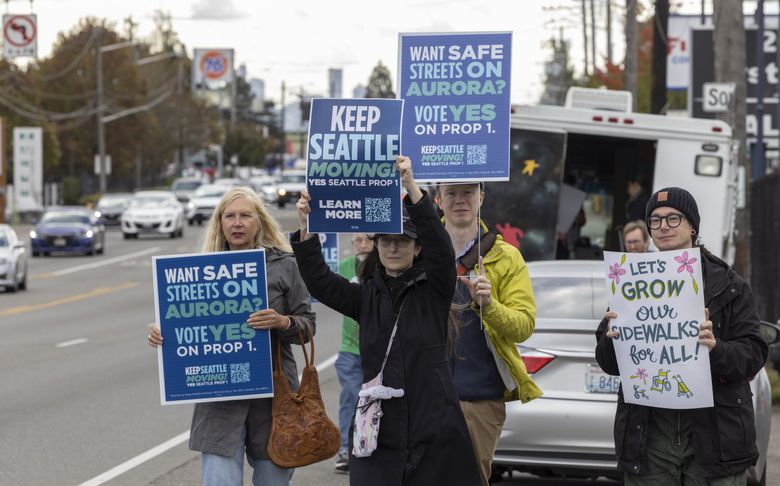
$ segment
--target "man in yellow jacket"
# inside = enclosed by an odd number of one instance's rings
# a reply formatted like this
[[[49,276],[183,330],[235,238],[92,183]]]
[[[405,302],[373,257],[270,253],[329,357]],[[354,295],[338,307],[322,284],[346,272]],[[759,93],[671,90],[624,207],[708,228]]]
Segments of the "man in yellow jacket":
[[[524,403],[541,396],[542,392],[528,375],[515,344],[527,340],[534,330],[536,311],[532,287],[525,262],[518,249],[502,240],[501,236],[491,233],[479,219],[479,209],[485,195],[481,184],[468,184],[438,185],[438,202],[443,214],[443,221],[452,241],[459,280],[453,299],[451,317],[456,321],[458,332],[452,341],[450,357],[450,369],[468,427],[482,478],[482,486],[487,486],[491,473],[491,463],[506,416],[505,402],[519,399]]]

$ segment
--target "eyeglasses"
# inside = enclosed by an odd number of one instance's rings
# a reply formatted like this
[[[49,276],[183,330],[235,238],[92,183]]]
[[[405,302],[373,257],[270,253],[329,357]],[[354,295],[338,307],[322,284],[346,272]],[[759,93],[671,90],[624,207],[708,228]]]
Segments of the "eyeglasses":
[[[661,217],[657,216],[652,216],[648,218],[647,223],[649,228],[655,230],[660,228],[663,220],[666,220],[667,224],[669,228],[674,228],[679,227],[681,223],[685,216],[681,214],[672,214],[665,216]]]
[[[397,247],[406,247],[410,245],[414,240],[406,236],[402,235],[382,235],[377,237],[376,241],[378,246],[384,248],[388,248],[394,245]]]

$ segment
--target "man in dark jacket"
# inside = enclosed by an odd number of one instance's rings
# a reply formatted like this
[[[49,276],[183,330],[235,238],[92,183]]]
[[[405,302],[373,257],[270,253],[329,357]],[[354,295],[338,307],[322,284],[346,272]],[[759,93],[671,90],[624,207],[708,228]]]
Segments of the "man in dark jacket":
[[[755,464],[758,457],[754,416],[749,382],[765,363],[769,348],[760,335],[756,306],[750,286],[724,262],[701,247],[706,319],[700,326],[699,342],[709,349],[714,401],[714,407],[685,410],[675,410],[649,407],[624,403],[622,387],[619,393],[614,432],[618,465],[624,472],[625,486],[697,484],[716,486],[745,485],[746,469]],[[646,218],[654,244],[661,252],[694,247],[699,230],[700,217],[695,199],[684,189],[672,187],[657,191],[647,203]],[[617,337],[617,331],[608,331],[610,319],[617,317],[615,312],[608,312],[597,329],[596,359],[604,371],[613,375],[619,374],[612,338]]]

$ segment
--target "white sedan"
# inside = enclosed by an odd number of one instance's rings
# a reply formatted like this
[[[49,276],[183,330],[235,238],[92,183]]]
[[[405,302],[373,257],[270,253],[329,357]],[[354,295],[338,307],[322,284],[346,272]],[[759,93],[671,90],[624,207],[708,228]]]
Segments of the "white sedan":
[[[135,238],[140,234],[168,235],[172,238],[183,236],[184,220],[184,209],[172,192],[164,191],[139,191],[134,194],[127,208],[121,216],[121,225],[124,239]]]

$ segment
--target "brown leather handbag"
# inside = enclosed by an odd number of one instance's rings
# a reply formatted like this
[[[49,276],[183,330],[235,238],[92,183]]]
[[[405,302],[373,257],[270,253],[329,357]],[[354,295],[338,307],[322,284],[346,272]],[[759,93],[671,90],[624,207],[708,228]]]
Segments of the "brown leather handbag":
[[[278,466],[285,468],[301,467],[330,458],[336,455],[340,447],[340,431],[326,414],[320,391],[317,371],[314,365],[314,346],[312,333],[308,325],[306,326],[311,352],[309,356],[300,328],[298,333],[305,360],[300,386],[297,393],[292,392],[281,365],[281,346],[278,340],[273,374],[274,396],[272,400],[272,426],[267,448],[267,453],[272,462]]]

